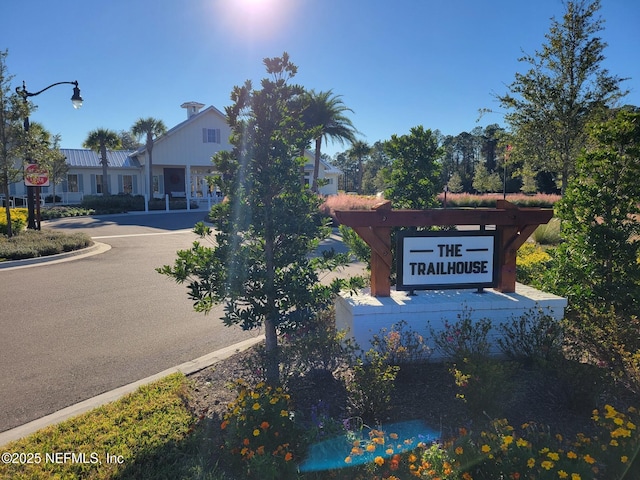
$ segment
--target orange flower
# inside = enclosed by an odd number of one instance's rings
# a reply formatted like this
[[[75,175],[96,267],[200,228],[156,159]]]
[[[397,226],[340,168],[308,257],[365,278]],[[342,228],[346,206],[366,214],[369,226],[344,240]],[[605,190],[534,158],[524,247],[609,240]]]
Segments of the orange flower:
[[[293,456],[291,452],[287,452],[284,458],[287,462],[291,461],[293,458]]]
[[[269,422],[265,421],[263,421],[260,426],[261,429],[266,431],[269,427],[270,426]]]

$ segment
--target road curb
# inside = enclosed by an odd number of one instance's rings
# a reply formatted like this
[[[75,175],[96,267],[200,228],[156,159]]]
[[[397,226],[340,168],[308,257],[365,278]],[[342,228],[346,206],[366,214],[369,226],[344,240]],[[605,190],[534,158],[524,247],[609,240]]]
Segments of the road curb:
[[[167,369],[156,374],[104,393],[70,406],[48,415],[35,420],[23,425],[0,433],[0,446],[20,439],[38,431],[43,428],[53,425],[119,399],[124,396],[135,391],[140,387],[154,382],[174,373],[192,374],[209,367],[239,352],[243,351],[264,340],[264,334],[242,341],[200,357],[194,360],[186,362],[172,368]]]
[[[82,249],[58,254],[26,259],[0,262],[0,270],[7,270],[21,268],[25,268],[40,265],[44,263],[49,264],[54,264],[59,263],[73,259],[78,259],[103,253],[111,249],[110,245],[95,241],[92,246]]]

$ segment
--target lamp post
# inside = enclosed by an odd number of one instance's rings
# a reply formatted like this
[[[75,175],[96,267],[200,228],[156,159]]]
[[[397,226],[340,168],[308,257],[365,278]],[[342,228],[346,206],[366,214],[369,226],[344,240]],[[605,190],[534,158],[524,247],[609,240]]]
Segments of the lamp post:
[[[41,186],[33,186],[25,177],[25,185],[27,185],[28,229],[40,230],[40,192]],[[22,97],[26,104],[28,97],[36,96],[53,87],[58,85],[67,84],[74,85],[73,92],[71,99],[74,108],[78,109],[82,106],[83,100],[81,96],[77,81],[71,82],[56,82],[37,92],[33,93],[26,90],[25,81],[21,87],[16,87],[16,93]],[[24,121],[24,128],[28,138],[30,127],[29,117],[27,116]],[[30,151],[27,147],[25,162],[29,165],[35,164],[30,157]]]

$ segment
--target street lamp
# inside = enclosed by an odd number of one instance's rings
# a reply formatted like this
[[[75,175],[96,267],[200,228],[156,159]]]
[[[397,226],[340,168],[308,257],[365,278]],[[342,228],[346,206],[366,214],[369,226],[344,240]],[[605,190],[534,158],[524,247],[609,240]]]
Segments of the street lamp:
[[[40,186],[27,185],[28,229],[40,230]],[[26,104],[28,97],[36,96],[57,85],[68,84],[74,85],[73,92],[71,99],[74,108],[78,109],[82,106],[83,102],[78,85],[78,81],[70,82],[56,82],[37,92],[33,93],[26,90],[25,81],[21,87],[16,87],[16,93],[22,97]],[[28,136],[30,125],[28,115],[24,121],[24,128]],[[29,147],[27,148],[26,163],[29,165],[35,164],[30,157]]]

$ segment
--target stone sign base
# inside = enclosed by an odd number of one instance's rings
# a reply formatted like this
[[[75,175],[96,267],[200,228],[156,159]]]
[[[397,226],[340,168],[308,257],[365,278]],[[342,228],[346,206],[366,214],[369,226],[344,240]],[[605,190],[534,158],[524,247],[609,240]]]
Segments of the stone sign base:
[[[428,345],[433,348],[430,331],[439,332],[443,330],[445,322],[452,324],[463,318],[477,320],[488,318],[496,328],[501,322],[508,321],[526,314],[539,311],[558,320],[563,318],[567,299],[518,283],[514,293],[502,293],[492,289],[485,289],[483,293],[479,293],[475,290],[449,290],[421,291],[412,296],[408,292],[392,290],[390,297],[375,297],[364,291],[357,295],[341,294],[336,301],[336,325],[338,329],[347,331],[347,337],[355,341],[362,350],[370,349],[373,335],[380,334],[382,329],[390,330],[392,326],[402,321],[406,322],[406,328],[423,335]],[[491,331],[492,353],[499,353],[495,341],[496,333]],[[437,353],[430,358],[437,359]]]

